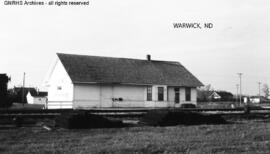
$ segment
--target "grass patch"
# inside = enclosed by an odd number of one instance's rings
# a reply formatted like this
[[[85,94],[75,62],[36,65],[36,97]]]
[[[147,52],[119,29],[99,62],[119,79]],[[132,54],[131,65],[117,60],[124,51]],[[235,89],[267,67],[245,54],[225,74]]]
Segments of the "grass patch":
[[[270,153],[270,138],[268,134],[270,134],[270,123],[264,122],[259,122],[250,121],[240,124],[212,125],[203,125],[185,126],[181,125],[170,127],[134,127],[120,128],[98,129],[78,129],[80,130],[57,129],[53,131],[47,131],[39,127],[0,130],[0,139],[1,143],[0,148],[0,153],[71,153],[137,153],[209,153]]]

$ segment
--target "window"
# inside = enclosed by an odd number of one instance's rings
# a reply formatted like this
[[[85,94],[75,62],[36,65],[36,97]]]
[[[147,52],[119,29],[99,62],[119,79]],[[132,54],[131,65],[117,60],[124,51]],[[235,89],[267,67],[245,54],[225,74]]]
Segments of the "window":
[[[152,101],[152,88],[153,87],[149,86],[147,88],[147,101]]]
[[[186,101],[191,101],[191,88],[187,87],[186,89],[185,87],[185,91]]]
[[[158,87],[158,101],[164,101],[164,87]]]
[[[180,95],[179,88],[175,88],[174,91],[175,89],[175,103],[179,103],[180,101]]]

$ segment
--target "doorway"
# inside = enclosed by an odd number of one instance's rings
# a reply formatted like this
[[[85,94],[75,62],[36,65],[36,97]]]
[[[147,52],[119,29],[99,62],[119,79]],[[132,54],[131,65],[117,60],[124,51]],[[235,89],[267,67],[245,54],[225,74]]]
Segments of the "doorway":
[[[174,88],[175,94],[175,99],[174,99],[176,104],[178,104],[180,101],[180,88]]]

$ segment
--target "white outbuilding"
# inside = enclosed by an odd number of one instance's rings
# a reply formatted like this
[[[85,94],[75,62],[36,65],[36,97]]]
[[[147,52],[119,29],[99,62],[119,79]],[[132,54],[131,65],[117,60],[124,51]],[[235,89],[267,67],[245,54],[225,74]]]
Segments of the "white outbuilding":
[[[27,99],[27,103],[30,104],[37,104],[46,106],[47,102],[47,94],[49,93],[45,92],[41,92],[34,90],[29,90],[27,93],[26,97]]]

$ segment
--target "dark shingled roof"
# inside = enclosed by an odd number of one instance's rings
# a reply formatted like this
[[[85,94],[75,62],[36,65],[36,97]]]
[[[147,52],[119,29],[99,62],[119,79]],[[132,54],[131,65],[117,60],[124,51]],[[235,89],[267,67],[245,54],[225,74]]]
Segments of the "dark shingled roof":
[[[179,62],[159,61],[151,60],[151,61],[135,59],[105,57],[94,56],[78,55],[58,53],[57,55],[65,68],[73,83],[118,83],[125,84],[160,85],[179,86],[194,87],[201,86],[204,85],[183,66]]]
[[[48,92],[38,91],[36,93],[32,93],[30,94],[34,97],[47,97],[48,96]]]
[[[31,96],[36,97],[44,97],[48,96],[48,92],[40,91],[37,90],[37,89],[30,87],[23,87],[25,88],[19,87],[15,87],[14,90],[18,95],[19,92],[21,96],[23,88],[24,89],[24,93],[25,97],[28,93],[29,91],[31,95]]]

